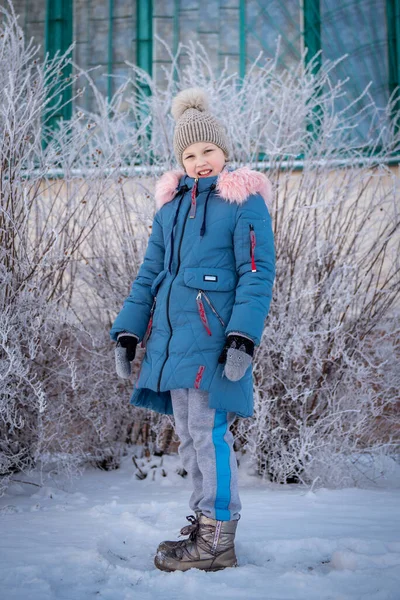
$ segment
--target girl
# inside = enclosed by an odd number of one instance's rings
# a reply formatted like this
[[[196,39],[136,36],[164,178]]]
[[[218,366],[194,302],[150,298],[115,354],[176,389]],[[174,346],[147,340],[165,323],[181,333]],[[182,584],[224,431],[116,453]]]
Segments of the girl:
[[[130,362],[134,359],[137,344],[140,340],[146,351],[131,400],[134,405],[173,415],[180,440],[179,451],[184,467],[191,476],[193,487],[190,505],[196,516],[186,517],[191,523],[180,531],[189,538],[178,542],[161,542],[155,558],[155,566],[165,571],[186,570],[194,567],[209,571],[237,565],[234,539],[241,508],[237,480],[237,466],[230,427],[236,416],[249,417],[253,411],[252,360],[255,346],[259,344],[270,303],[275,272],[273,237],[270,218],[266,204],[270,197],[270,183],[264,175],[244,167],[231,172],[225,167],[230,153],[224,128],[208,110],[207,97],[202,89],[192,88],[181,92],[173,101],[172,112],[175,119],[174,150],[178,162],[184,170],[165,173],[156,186],[156,213],[145,257],[131,291],[113,325],[110,336],[117,342],[117,371],[122,376],[130,376]]]

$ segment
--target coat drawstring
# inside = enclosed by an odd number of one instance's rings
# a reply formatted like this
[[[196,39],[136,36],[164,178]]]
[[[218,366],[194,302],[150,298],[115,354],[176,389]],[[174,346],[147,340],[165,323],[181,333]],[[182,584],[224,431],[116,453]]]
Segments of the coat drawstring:
[[[173,259],[174,247],[174,228],[177,222],[179,212],[183,198],[185,193],[190,189],[185,183],[178,191],[175,197],[176,199],[179,194],[180,196],[179,201],[175,213],[171,233],[171,252],[169,262],[168,270],[171,274],[172,261]],[[213,183],[210,187],[205,202],[203,219],[200,231],[200,236],[203,237],[205,233],[206,229],[206,217],[208,202],[211,192],[215,190],[217,184]],[[191,214],[193,210],[193,196],[195,204],[197,192],[197,184],[192,189],[192,193]],[[194,211],[196,205],[194,204]]]
[[[206,227],[206,215],[208,203],[209,198],[212,191],[216,189],[216,185],[214,182],[210,187],[210,188],[207,195],[205,203],[203,220],[200,231],[200,236],[203,237],[205,233]]]
[[[177,222],[179,211],[183,198],[185,194],[189,189],[187,185],[185,183],[178,191],[175,197],[176,198],[180,193],[180,197],[179,202],[177,208],[175,212],[174,219],[171,232],[171,251],[169,263],[168,270],[171,274],[171,269],[174,250],[174,228]]]

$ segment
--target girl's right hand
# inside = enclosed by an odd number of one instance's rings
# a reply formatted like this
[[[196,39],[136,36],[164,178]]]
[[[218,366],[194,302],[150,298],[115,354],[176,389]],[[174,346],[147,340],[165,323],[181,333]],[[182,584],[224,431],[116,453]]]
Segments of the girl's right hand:
[[[115,349],[115,358],[117,375],[122,378],[129,378],[131,374],[131,363],[135,357],[137,344],[139,338],[134,334],[123,332],[118,335],[117,341],[117,345]]]

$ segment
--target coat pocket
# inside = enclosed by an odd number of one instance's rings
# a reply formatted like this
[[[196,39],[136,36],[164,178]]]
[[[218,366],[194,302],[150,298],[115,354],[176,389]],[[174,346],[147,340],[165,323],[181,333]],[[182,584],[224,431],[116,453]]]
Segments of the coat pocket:
[[[229,269],[215,268],[198,267],[194,268],[186,268],[184,272],[184,284],[197,290],[196,303],[199,316],[202,323],[208,335],[211,337],[212,333],[207,314],[211,315],[210,310],[218,320],[221,326],[225,329],[225,323],[220,313],[211,299],[211,292],[232,292],[236,287],[238,278],[235,271]],[[218,304],[225,303],[226,299],[219,298]],[[215,294],[212,299],[217,299],[218,294]]]
[[[153,316],[156,304],[156,298],[155,296],[151,309],[150,316],[146,332],[141,344],[141,348],[146,348],[147,342],[151,334],[152,330],[153,320]]]
[[[149,321],[147,327],[146,331],[141,344],[141,348],[145,348],[152,332],[154,312],[156,307],[157,295],[158,290],[164,279],[168,271],[165,269],[158,274],[153,283],[151,287],[151,292],[153,296],[153,301],[150,313]]]

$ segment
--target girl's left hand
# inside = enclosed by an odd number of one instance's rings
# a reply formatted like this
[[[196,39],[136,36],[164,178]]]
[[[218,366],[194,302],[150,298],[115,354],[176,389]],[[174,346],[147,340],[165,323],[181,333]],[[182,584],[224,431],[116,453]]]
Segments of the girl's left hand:
[[[228,334],[226,342],[218,361],[221,365],[225,363],[225,366],[223,374],[230,380],[235,382],[241,379],[244,375],[251,363],[254,352],[254,342],[248,338],[237,334]]]

